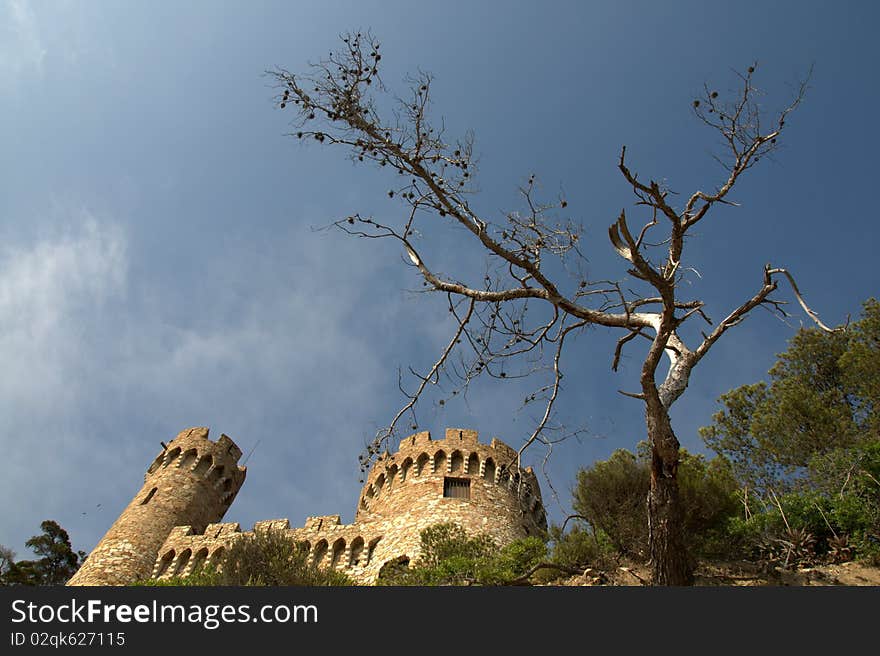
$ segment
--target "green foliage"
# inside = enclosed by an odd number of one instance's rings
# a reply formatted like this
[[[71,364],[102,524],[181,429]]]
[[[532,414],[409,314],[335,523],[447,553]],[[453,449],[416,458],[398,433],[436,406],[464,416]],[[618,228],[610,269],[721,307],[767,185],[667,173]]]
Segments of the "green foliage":
[[[646,502],[650,484],[650,471],[645,460],[624,449],[617,449],[607,461],[597,461],[591,467],[578,471],[573,503],[574,511],[584,517],[594,529],[605,534],[620,554],[643,559],[647,548]]]
[[[638,456],[624,449],[616,450],[607,461],[596,462],[590,468],[579,470],[573,505],[575,511],[587,521],[596,535],[604,536],[621,555],[642,560],[647,552],[648,536],[645,505],[650,483],[650,463],[645,449],[641,448]],[[714,553],[724,549],[723,529],[727,520],[738,511],[739,505],[736,495],[737,485],[729,465],[722,457],[707,461],[702,455],[691,454],[682,448],[678,473],[679,496],[682,510],[685,539],[690,550],[696,554]],[[585,536],[576,536],[571,540],[585,548],[589,543]],[[571,549],[573,545],[567,544],[560,549]]]
[[[844,372],[846,387],[854,392],[850,401],[857,422],[861,429],[875,435],[880,435],[880,302],[874,299],[869,299],[864,306],[861,320],[851,326],[847,333],[848,337],[847,349],[840,358],[839,365]]]
[[[770,382],[743,386],[720,396],[722,409],[712,417],[713,424],[699,430],[708,447],[730,460],[739,481],[764,495],[769,488],[791,490],[809,476],[810,463],[818,457],[856,447],[866,439],[877,436],[880,422],[880,303],[871,298],[864,305],[862,318],[843,332],[828,333],[817,329],[800,329],[769,372]]]
[[[80,567],[86,555],[83,551],[74,552],[67,532],[54,520],[44,520],[40,526],[42,534],[30,538],[25,545],[41,558],[33,560],[12,561],[14,554],[4,546],[0,562],[0,584],[5,585],[30,585],[34,586],[57,585],[64,585]]]
[[[780,495],[770,504],[747,519],[741,517],[731,518],[726,527],[730,555],[750,559],[767,559],[775,549],[779,561],[780,546],[793,541],[793,536],[804,535],[810,538],[809,548],[788,564],[810,564],[817,561],[836,561],[848,559],[857,554],[870,559],[880,556],[879,515],[876,507],[863,502],[853,495],[827,495],[815,490],[805,490]]]
[[[504,585],[521,576],[546,559],[547,555],[547,547],[543,540],[535,536],[530,536],[512,542],[506,545],[496,554],[488,559],[478,577],[477,582],[483,585]]]
[[[752,385],[746,385],[722,395],[719,400],[727,409],[713,415],[713,425],[699,429],[700,434],[708,447],[728,459],[738,479],[753,489],[765,489],[783,477],[785,469],[766,449],[762,449],[750,432],[750,419],[766,400],[768,394],[766,383],[760,382]]]
[[[618,558],[618,553],[611,541],[605,533],[590,526],[575,524],[567,533],[563,532],[562,527],[555,525],[550,525],[549,532],[551,544],[551,562],[577,568],[597,567],[601,569],[611,567]]]
[[[679,491],[684,517],[685,540],[696,555],[710,556],[723,554],[726,550],[725,526],[728,520],[739,512],[740,504],[737,494],[738,486],[729,463],[725,459],[718,457],[708,460],[702,455],[689,453],[682,449],[678,475]]]
[[[811,537],[797,559],[821,558],[840,559],[852,554],[880,560],[880,303],[870,298],[864,305],[861,319],[844,332],[828,333],[814,329],[801,329],[770,371],[770,380],[732,390],[719,399],[724,408],[713,416],[713,424],[699,431],[708,446],[731,461],[733,469],[751,503],[751,515],[729,521],[726,531],[731,549],[742,555],[773,554],[772,545],[784,544],[788,550],[804,534]]]
[[[428,527],[420,533],[421,556],[418,562],[412,565],[385,567],[380,575],[378,585],[415,585],[426,586],[449,585],[503,585],[511,582],[527,572],[546,557],[546,546],[542,540],[533,536],[515,541],[499,549],[495,541],[485,534],[473,536],[467,534],[461,526],[453,523],[443,523]]]
[[[149,579],[136,582],[131,585],[135,586],[160,587],[213,586],[224,585],[222,576],[213,565],[210,564],[205,566],[185,577],[176,576],[162,579]]]
[[[446,562],[458,559],[464,561],[476,561],[489,555],[496,547],[495,542],[487,535],[483,534],[471,537],[458,524],[445,523],[428,527],[420,533],[421,547],[421,556],[420,561],[428,568],[435,568]]]
[[[236,540],[225,553],[220,569],[221,573],[221,585],[311,586],[348,585],[352,584],[344,574],[327,568],[321,569],[313,565],[308,565],[308,551],[303,545],[292,542],[284,530],[260,530]]]
[[[134,585],[161,586],[339,586],[353,585],[352,581],[341,572],[319,568],[308,563],[308,550],[304,544],[292,541],[284,530],[258,530],[251,534],[244,534],[229,547],[216,567],[206,566],[185,577],[141,581]]]
[[[11,549],[0,544],[0,584],[3,584],[11,567],[13,567],[15,562],[15,552]]]

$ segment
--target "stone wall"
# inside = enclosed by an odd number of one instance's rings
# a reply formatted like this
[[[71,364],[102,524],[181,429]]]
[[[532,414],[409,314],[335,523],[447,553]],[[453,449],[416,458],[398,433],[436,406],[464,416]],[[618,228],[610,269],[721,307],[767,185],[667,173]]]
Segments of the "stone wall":
[[[187,525],[201,532],[211,523],[221,520],[245,480],[246,469],[237,465],[241,452],[231,439],[223,434],[216,443],[208,439],[208,428],[198,427],[184,430],[162,450],[145,474],[143,486],[91,553],[67,585],[124,585],[149,576],[153,570],[159,548],[176,526]]]
[[[516,466],[516,452],[497,438],[487,445],[479,442],[476,431],[448,428],[444,439],[434,441],[426,431],[404,438],[396,454],[384,454],[372,467],[361,493],[353,524],[342,525],[338,515],[307,518],[303,527],[291,528],[288,520],[270,520],[256,524],[254,530],[269,527],[285,530],[293,541],[307,543],[311,561],[322,567],[334,567],[361,584],[374,583],[384,563],[404,557],[414,562],[419,558],[420,530],[441,522],[456,522],[471,534],[488,533],[500,544],[546,530],[546,518],[536,477],[530,468],[521,469]],[[152,576],[186,575],[201,563],[219,557],[242,533],[237,523],[210,524],[203,530],[196,526],[179,526],[173,529],[155,554]],[[467,498],[443,496],[445,479],[457,479],[460,490],[467,487]]]
[[[375,577],[370,575],[376,560],[376,546],[384,536],[376,533],[378,526],[347,525],[341,524],[339,515],[306,518],[305,527],[291,528],[288,519],[257,522],[252,531],[242,532],[238,523],[210,524],[202,534],[195,531],[190,526],[177,527],[171,532],[159,551],[152,574],[156,578],[167,578],[171,576],[187,576],[203,563],[217,563],[234,541],[244,536],[253,535],[254,531],[270,528],[286,532],[292,542],[306,543],[309,551],[309,562],[317,562],[320,567],[332,567],[345,573],[357,582],[370,583]]]

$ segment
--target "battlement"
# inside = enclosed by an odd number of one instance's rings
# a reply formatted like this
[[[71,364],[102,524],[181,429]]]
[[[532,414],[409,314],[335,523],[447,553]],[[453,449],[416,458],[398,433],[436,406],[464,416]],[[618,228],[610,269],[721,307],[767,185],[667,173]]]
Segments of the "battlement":
[[[497,438],[493,438],[489,444],[484,444],[479,441],[478,431],[469,429],[457,428],[446,428],[444,438],[435,441],[429,431],[422,431],[401,439],[398,451],[394,454],[385,453],[378,459],[374,468],[381,464],[395,461],[413,452],[442,449],[446,452],[465,449],[481,451],[494,458],[496,462],[505,466],[517,458],[517,452],[507,444]]]
[[[304,528],[310,530],[318,530],[324,527],[341,525],[341,519],[340,515],[331,515],[329,516],[311,516],[307,518],[305,523]]]
[[[207,526],[201,534],[214,539],[228,535],[241,533],[241,528],[239,523],[235,522],[230,522],[228,523],[212,523],[207,525]],[[194,532],[183,535],[195,535],[198,533]]]
[[[447,504],[449,496],[473,497],[479,506],[483,500],[491,498],[493,503],[504,503],[528,517],[529,530],[543,530],[546,526],[546,518],[536,477],[531,467],[523,469],[517,466],[517,452],[498,438],[493,438],[489,444],[481,443],[477,431],[459,428],[448,428],[442,440],[434,440],[428,431],[419,432],[402,439],[399,450],[395,454],[384,453],[376,461],[367,476],[356,511],[356,520],[360,521],[406,514],[424,498],[429,504],[439,497]],[[447,486],[458,486],[459,492],[449,492]]]
[[[368,492],[371,486],[381,488],[389,478],[389,474],[397,476],[403,483],[410,467],[415,467],[415,472],[420,475],[425,466],[429,473],[452,473],[460,470],[464,473],[484,477],[488,465],[496,483],[506,475],[515,478],[536,479],[532,467],[521,468],[515,467],[518,452],[496,437],[488,444],[479,442],[477,431],[468,429],[447,428],[443,440],[433,440],[430,431],[423,431],[401,439],[399,450],[393,454],[385,453],[377,459],[370,471],[364,486],[364,493]]]
[[[331,529],[335,527],[346,528],[352,526],[341,523],[341,515],[336,515],[307,517],[302,527],[292,527],[289,518],[257,521],[249,533],[264,531],[317,531]],[[181,538],[201,536],[212,540],[242,533],[242,528],[238,522],[229,522],[225,523],[212,523],[200,530],[188,525],[175,527],[169,532],[167,543]]]
[[[182,431],[167,444],[162,443],[162,450],[147,470],[142,487],[70,581],[69,585],[93,585],[124,584],[149,576],[158,548],[167,540],[190,540],[210,529],[216,534],[230,529],[218,524],[240,489],[246,476],[246,468],[237,464],[243,453],[228,436],[223,435],[215,442],[208,439],[209,428],[193,427]]]
[[[478,432],[474,430],[453,428],[447,428],[443,440],[433,440],[430,431],[422,431],[401,439],[399,450],[402,450],[408,447],[416,447],[430,445],[437,445],[443,443],[451,444],[453,443],[459,446],[473,446],[478,444]]]
[[[152,578],[167,578],[171,576],[186,576],[205,563],[219,563],[224,553],[240,539],[253,536],[264,531],[276,531],[285,534],[292,543],[297,543],[307,550],[309,561],[321,567],[330,567],[344,572],[356,580],[369,581],[375,576],[376,567],[369,569],[375,551],[383,536],[378,527],[363,526],[356,524],[342,525],[339,514],[330,516],[308,517],[303,527],[292,528],[288,519],[275,519],[256,522],[251,531],[243,532],[238,523],[217,523],[208,525],[204,531],[195,531],[191,526],[179,526],[172,529],[164,543],[160,547],[152,568]]]
[[[360,498],[353,523],[343,525],[340,515],[307,516],[302,527],[293,528],[288,518],[257,521],[251,531],[243,531],[239,523],[220,521],[246,478],[246,468],[237,464],[243,453],[226,434],[212,443],[206,427],[193,427],[180,432],[153,461],[144,477],[144,484],[68,585],[122,585],[150,577],[185,576],[207,563],[222,563],[223,554],[240,539],[275,530],[307,550],[310,564],[339,570],[361,583],[375,583],[384,565],[420,557],[420,531],[442,522],[455,522],[472,534],[485,533],[502,545],[528,535],[541,534],[547,526],[538,483],[532,468],[519,468],[516,451],[497,438],[482,444],[476,430],[447,428],[442,439],[434,440],[426,430],[404,438],[395,454],[383,453],[370,470]]]
[[[152,478],[166,476],[166,471],[176,469],[202,479],[219,493],[222,504],[228,506],[233,500],[246,476],[246,468],[237,464],[242,454],[242,450],[224,433],[216,443],[208,439],[209,428],[205,427],[194,427],[180,432],[175,439],[166,445],[147,470],[143,481],[148,484]]]

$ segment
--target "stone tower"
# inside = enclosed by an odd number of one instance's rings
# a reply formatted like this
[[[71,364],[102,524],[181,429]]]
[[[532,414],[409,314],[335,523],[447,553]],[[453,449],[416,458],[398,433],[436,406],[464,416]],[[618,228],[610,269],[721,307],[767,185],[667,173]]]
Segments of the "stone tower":
[[[185,576],[207,563],[220,563],[224,553],[240,539],[266,529],[279,530],[308,550],[309,561],[319,567],[339,570],[359,584],[374,584],[387,564],[417,563],[421,553],[420,531],[442,522],[455,522],[470,534],[487,533],[500,547],[522,537],[543,534],[548,527],[538,482],[531,467],[519,468],[516,451],[495,437],[487,444],[479,441],[477,431],[450,427],[438,441],[425,431],[403,438],[396,453],[385,453],[372,465],[359,497],[353,524],[343,524],[339,515],[310,516],[302,527],[291,527],[288,519],[271,519],[255,523],[253,531],[243,532],[238,523],[219,523],[245,479],[245,469],[237,465],[241,452],[225,434],[215,444],[207,439],[208,428],[194,428],[184,431],[164,449],[149,468],[143,487],[67,585],[124,585],[139,579]]]
[[[375,580],[383,563],[396,559],[406,561],[419,559],[421,530],[437,523],[454,522],[471,534],[487,533],[501,546],[519,538],[542,534],[548,527],[537,478],[530,467],[523,469],[516,466],[516,451],[498,439],[492,439],[490,444],[479,443],[477,431],[455,428],[447,429],[442,440],[433,440],[427,431],[402,438],[398,452],[381,456],[370,470],[361,494],[354,523],[381,535],[363,578],[370,581]]]
[[[245,480],[246,469],[237,465],[242,452],[226,434],[214,443],[208,439],[208,428],[197,427],[184,430],[164,448],[146,472],[144,485],[97,545],[67,585],[125,585],[150,576],[160,547],[175,526],[190,526],[194,532],[204,531],[207,525],[221,520]]]

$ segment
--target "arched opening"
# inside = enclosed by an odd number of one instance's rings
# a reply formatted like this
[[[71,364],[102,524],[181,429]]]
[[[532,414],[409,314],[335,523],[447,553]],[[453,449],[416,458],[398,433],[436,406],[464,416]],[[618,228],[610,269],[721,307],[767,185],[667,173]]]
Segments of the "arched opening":
[[[438,450],[434,455],[434,467],[433,472],[446,472],[446,453],[442,450]]]
[[[164,465],[166,466],[174,462],[181,452],[181,448],[177,447],[165,456]]]
[[[467,464],[466,472],[473,476],[479,476],[479,458],[477,453],[471,453],[469,458]]]
[[[416,463],[415,470],[415,476],[421,476],[424,470],[425,466],[429,462],[429,457],[427,453],[423,453],[418,456]]]
[[[220,568],[219,567],[225,553],[225,548],[221,546],[214,551],[211,555],[209,562],[216,567]]]
[[[180,555],[177,560],[177,563],[172,576],[179,576],[183,575],[183,573],[189,561],[192,554],[191,549],[187,548]]]
[[[363,553],[365,544],[363,538],[359,536],[352,542],[349,564],[350,567],[354,567],[360,564],[359,562]]]
[[[213,459],[210,453],[202,456],[197,465],[194,471],[195,474],[202,476],[209,470],[213,463]]]
[[[382,488],[385,484],[385,477],[384,473],[379,475],[375,482],[375,493],[377,496],[381,492]]]
[[[450,461],[450,472],[454,473],[463,471],[464,463],[462,453],[457,450],[451,454]]]
[[[192,566],[191,573],[194,574],[198,573],[204,566],[207,560],[208,556],[208,551],[207,547],[204,547],[195,553]]]
[[[381,567],[378,574],[378,582],[389,582],[394,583],[400,576],[404,574],[409,567],[410,560],[408,556],[403,555],[385,562]]]
[[[322,538],[316,545],[314,550],[313,559],[313,563],[316,567],[320,567],[327,553],[328,549],[328,544],[326,540]]]
[[[153,497],[157,491],[157,487],[153,487],[147,495],[143,500],[140,505],[146,505]]]
[[[401,481],[405,481],[413,465],[412,459],[408,457],[404,461],[401,466],[400,475]]]
[[[494,462],[491,458],[487,458],[485,463],[484,474],[484,478],[491,482],[495,480],[496,472],[496,467]]]
[[[334,542],[332,552],[330,566],[331,569],[337,569],[346,546],[346,541],[342,538],[340,538]]]
[[[380,537],[375,538],[369,542],[366,559],[364,565],[369,564],[371,562],[377,545],[381,539],[381,535]]]
[[[185,454],[179,465],[180,468],[185,470],[193,466],[198,458],[198,454],[196,449],[189,449]]]
[[[213,470],[209,476],[209,481],[215,482],[221,479],[224,473],[224,466],[220,465]]]
[[[159,454],[147,470],[147,474],[151,474],[155,472],[162,464],[164,461],[165,452]]]
[[[160,562],[156,573],[155,578],[159,578],[163,576],[167,571],[169,567],[174,559],[175,555],[175,551],[172,549],[167,552],[162,558]]]
[[[387,483],[387,488],[389,492],[392,489],[396,476],[398,472],[398,468],[396,464],[391,466],[388,470]]]

